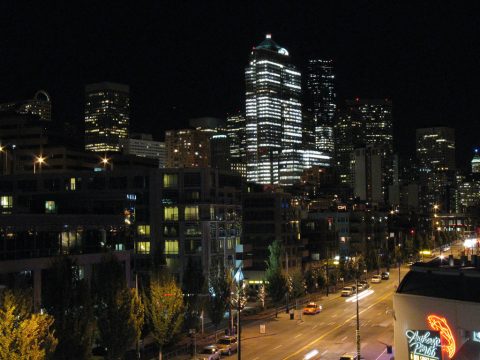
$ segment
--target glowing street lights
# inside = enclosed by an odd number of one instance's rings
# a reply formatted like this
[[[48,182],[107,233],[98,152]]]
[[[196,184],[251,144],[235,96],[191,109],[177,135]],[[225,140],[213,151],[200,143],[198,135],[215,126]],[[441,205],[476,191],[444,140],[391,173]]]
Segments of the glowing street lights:
[[[101,159],[101,163],[103,166],[105,172],[106,170],[108,165],[110,165],[110,169],[113,170],[113,163],[112,163],[110,158],[108,158],[105,154],[105,157],[102,157]]]
[[[34,159],[33,173],[36,174],[36,165],[38,164],[39,169],[39,173],[41,173],[43,163],[44,165],[45,163],[46,157],[39,155],[40,156],[36,156]]]

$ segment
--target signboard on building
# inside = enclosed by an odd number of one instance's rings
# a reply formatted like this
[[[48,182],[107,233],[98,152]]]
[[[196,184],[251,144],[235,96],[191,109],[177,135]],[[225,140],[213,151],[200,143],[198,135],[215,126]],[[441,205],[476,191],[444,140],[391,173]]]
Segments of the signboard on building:
[[[407,338],[408,346],[409,360],[442,360],[442,352],[440,332],[439,331],[423,330],[407,330],[405,334]]]
[[[473,340],[475,342],[480,342],[480,331],[473,331],[472,341]]]

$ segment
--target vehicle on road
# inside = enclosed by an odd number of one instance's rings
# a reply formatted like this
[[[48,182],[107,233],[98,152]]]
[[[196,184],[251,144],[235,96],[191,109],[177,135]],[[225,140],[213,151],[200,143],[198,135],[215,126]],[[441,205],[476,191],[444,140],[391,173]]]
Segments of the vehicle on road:
[[[347,286],[342,289],[341,294],[342,297],[347,297],[355,294],[356,290],[355,286]]]
[[[219,348],[215,345],[210,345],[204,347],[201,352],[197,354],[197,360],[218,360],[221,358],[221,354]]]
[[[216,345],[219,349],[221,354],[224,355],[230,355],[238,350],[237,338],[235,336],[223,336],[218,340]]]
[[[314,315],[321,312],[322,310],[322,306],[317,304],[314,302],[309,302],[305,308],[304,306],[303,313],[303,314],[308,315]]]
[[[373,275],[372,280],[371,278],[371,283],[381,283],[382,279],[381,275]]]
[[[384,280],[388,280],[389,278],[389,272],[382,272],[381,275],[381,279]]]
[[[358,282],[358,290],[361,291],[368,289],[370,286],[367,281],[363,280]]]
[[[357,360],[357,358],[356,354],[352,353],[346,353],[342,355],[339,360]],[[361,358],[359,359],[364,360],[364,357],[362,356],[359,357]]]

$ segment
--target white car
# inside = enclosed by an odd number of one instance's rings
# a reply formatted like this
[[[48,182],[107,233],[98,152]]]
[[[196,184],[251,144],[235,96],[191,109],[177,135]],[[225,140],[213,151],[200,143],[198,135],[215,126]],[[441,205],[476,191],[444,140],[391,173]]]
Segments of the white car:
[[[237,346],[238,346],[237,342],[237,338],[233,336],[226,336],[222,337],[218,340],[216,345],[219,349],[221,354],[224,355],[229,355],[229,357],[232,353],[237,351]]]
[[[198,352],[197,360],[219,360],[221,356],[219,348],[215,345],[208,345],[210,346],[205,346],[199,354]]]
[[[356,288],[353,286],[347,286],[342,289],[341,294],[342,297],[347,297],[355,294],[356,292]]]
[[[372,280],[371,278],[371,283],[381,283],[382,279],[381,275],[373,275]]]

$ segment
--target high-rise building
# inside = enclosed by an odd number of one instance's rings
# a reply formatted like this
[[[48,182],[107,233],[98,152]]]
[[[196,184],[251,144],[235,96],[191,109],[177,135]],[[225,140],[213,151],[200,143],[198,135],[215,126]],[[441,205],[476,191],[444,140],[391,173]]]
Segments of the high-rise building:
[[[218,132],[220,133],[215,134],[210,136],[210,166],[215,169],[223,170],[227,171],[231,170],[230,153],[230,143],[227,134]]]
[[[193,129],[183,129],[179,130],[172,130],[166,131],[165,136],[166,158],[166,168],[190,168],[199,167],[201,168],[210,166],[210,133],[201,130]]]
[[[166,155],[165,144],[166,143],[158,141],[154,141],[151,134],[135,133],[129,137],[125,139],[120,139],[120,145],[123,153],[128,155],[132,155],[149,158],[157,159],[161,168],[165,167],[165,159]]]
[[[273,184],[290,185],[299,179],[303,168],[301,151],[302,147],[302,111],[300,98],[301,94],[301,73],[292,65],[288,51],[274,42],[268,33],[265,40],[251,51],[249,63],[245,70],[246,86],[246,134],[247,156],[247,180],[263,184]]]
[[[424,128],[416,130],[416,153],[419,164],[419,171],[426,173],[439,170],[442,171],[455,169],[455,132],[453,128],[443,127],[434,127],[432,128]]]
[[[349,107],[341,110],[337,113],[334,127],[335,151],[334,164],[341,183],[353,187],[354,185],[352,161],[351,155],[354,149],[365,145],[364,132],[364,124],[361,115],[356,109]]]
[[[480,148],[479,150],[478,148],[474,150],[474,156],[471,161],[471,167],[472,173],[477,174],[479,174],[480,172]]]
[[[103,153],[112,152],[120,152],[120,140],[128,137],[130,100],[129,95],[129,86],[125,85],[108,82],[101,82],[103,83],[90,84],[86,86],[85,113],[85,150],[90,151]]]
[[[328,154],[333,155],[334,149],[333,133],[334,117],[336,111],[335,77],[332,60],[318,59],[310,59],[307,65],[307,93],[308,109],[312,112],[315,122],[315,131],[316,149]]]
[[[384,202],[385,198],[383,189],[384,161],[383,155],[384,153],[382,148],[372,145],[368,145],[365,147],[356,149],[352,154],[354,165],[354,196],[359,198],[360,200],[369,202],[375,204],[379,204]]]
[[[246,177],[246,130],[246,120],[243,114],[241,113],[227,117],[227,135],[229,139],[230,149],[230,158],[231,170],[239,173],[242,177]]]
[[[0,104],[0,112],[9,112],[21,114],[28,114],[37,115],[40,120],[51,121],[51,102],[49,94],[43,90],[39,90],[34,95],[33,99],[24,100]]]

